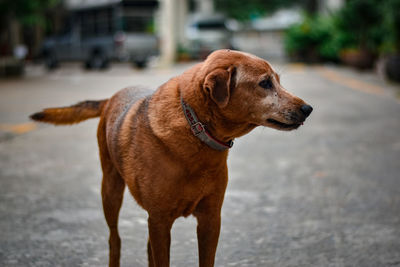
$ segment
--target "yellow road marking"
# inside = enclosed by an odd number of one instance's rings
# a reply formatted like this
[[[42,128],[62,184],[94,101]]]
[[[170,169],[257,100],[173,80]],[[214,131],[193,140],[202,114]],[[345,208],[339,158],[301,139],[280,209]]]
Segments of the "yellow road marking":
[[[289,71],[294,72],[298,72],[302,73],[305,72],[305,64],[303,63],[292,63],[288,64],[288,67]]]
[[[37,126],[36,124],[32,122],[27,122],[29,123],[15,124],[0,124],[0,130],[1,130],[9,132],[16,134],[21,134],[29,132],[34,130],[38,127]]]
[[[327,176],[327,173],[323,171],[318,171],[314,173],[312,177],[315,178],[323,178]]]
[[[379,95],[383,95],[385,91],[384,90],[381,86],[375,85],[368,83],[352,78],[346,77],[334,71],[323,67],[321,67],[317,68],[317,70],[321,75],[322,76],[327,79],[334,82],[345,86],[352,89],[360,91],[365,93]]]

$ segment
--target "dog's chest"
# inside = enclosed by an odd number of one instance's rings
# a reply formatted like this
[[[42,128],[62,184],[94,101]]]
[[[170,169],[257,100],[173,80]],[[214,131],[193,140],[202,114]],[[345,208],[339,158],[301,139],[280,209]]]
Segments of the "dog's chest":
[[[219,187],[217,182],[214,177],[206,176],[202,176],[194,177],[190,177],[188,181],[184,184],[181,190],[181,194],[177,198],[175,211],[180,214],[176,215],[186,217],[192,214],[196,209],[198,205],[204,198],[208,196],[213,192],[217,193]]]
[[[175,217],[179,217],[182,216],[186,217],[194,213],[198,204],[200,200],[201,199],[198,199],[194,201],[185,200],[181,200],[179,206],[177,210],[178,211]]]

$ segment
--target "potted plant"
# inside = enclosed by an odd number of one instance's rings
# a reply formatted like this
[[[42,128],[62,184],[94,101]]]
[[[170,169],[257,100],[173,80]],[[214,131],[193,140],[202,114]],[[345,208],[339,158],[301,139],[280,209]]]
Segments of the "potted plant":
[[[374,64],[382,37],[380,26],[378,22],[383,21],[383,16],[379,1],[377,0],[348,0],[342,8],[338,12],[336,22],[336,26],[340,32],[343,32],[346,36],[346,40],[343,49],[340,51],[339,56],[342,62],[351,66],[361,69],[365,69],[372,68]]]
[[[182,45],[178,45],[177,52],[177,61],[180,62],[187,62],[191,60],[191,57],[187,49]]]
[[[386,58],[385,71],[388,78],[395,81],[400,82],[400,0],[387,0],[384,4],[383,9],[385,13],[384,27],[385,31],[385,39],[383,43],[383,51],[387,54]]]

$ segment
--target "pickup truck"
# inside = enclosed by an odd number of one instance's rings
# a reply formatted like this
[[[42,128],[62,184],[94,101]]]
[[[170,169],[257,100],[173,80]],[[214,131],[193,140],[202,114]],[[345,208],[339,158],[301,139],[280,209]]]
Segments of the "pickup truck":
[[[54,69],[63,61],[82,61],[87,69],[100,69],[107,68],[112,60],[124,61],[129,61],[140,68],[145,67],[150,57],[158,54],[158,39],[156,35],[151,32],[153,17],[151,12],[143,12],[131,6],[124,6],[124,0],[119,3],[92,7],[78,8],[70,11],[69,17],[65,21],[65,25],[62,33],[45,39],[42,46],[42,54],[45,64],[48,69]]]

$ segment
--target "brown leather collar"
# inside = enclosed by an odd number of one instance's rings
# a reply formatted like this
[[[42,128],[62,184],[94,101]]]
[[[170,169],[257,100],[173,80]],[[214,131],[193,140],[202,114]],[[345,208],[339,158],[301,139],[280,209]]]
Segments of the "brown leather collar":
[[[200,122],[197,117],[193,109],[184,101],[182,97],[181,98],[181,105],[185,116],[190,126],[192,133],[202,141],[212,148],[216,150],[223,151],[228,149],[232,147],[233,146],[233,142],[231,139],[230,141],[226,143],[219,140],[213,137],[206,129],[206,128],[203,123]]]

